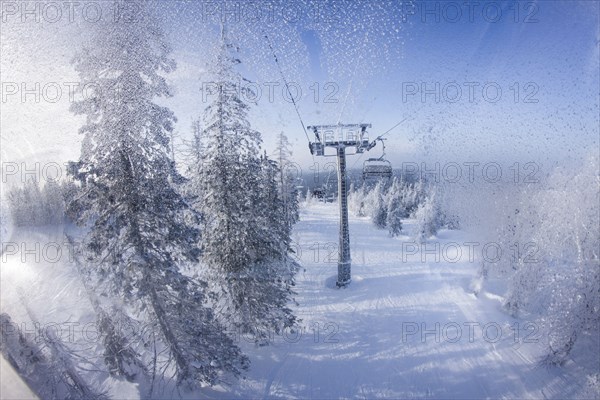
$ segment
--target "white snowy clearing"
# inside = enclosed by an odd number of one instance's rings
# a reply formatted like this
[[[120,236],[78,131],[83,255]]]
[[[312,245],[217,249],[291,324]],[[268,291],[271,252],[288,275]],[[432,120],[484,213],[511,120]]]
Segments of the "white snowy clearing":
[[[5,357],[0,357],[0,397],[3,399],[19,400],[24,399],[37,399],[37,397],[20,377],[18,374],[4,358]]]
[[[229,387],[204,388],[201,393],[154,392],[156,397],[215,398],[500,398],[593,398],[598,396],[598,382],[592,381],[580,363],[569,362],[562,368],[545,368],[537,366],[536,359],[543,354],[543,337],[534,324],[512,318],[503,312],[499,294],[482,292],[475,296],[471,288],[478,262],[469,262],[469,254],[464,251],[459,261],[453,263],[446,261],[455,258],[450,249],[438,263],[434,255],[409,249],[411,220],[404,221],[405,236],[390,238],[385,231],[376,229],[367,218],[350,217],[353,281],[347,289],[334,289],[337,267],[334,243],[337,239],[338,204],[313,203],[302,208],[300,221],[295,227],[293,241],[299,245],[302,268],[298,274],[295,312],[302,320],[300,331],[275,337],[274,345],[257,348],[250,337],[237,337],[238,342],[251,360],[251,366],[245,377]],[[79,328],[94,319],[82,289],[68,263],[48,265],[21,262],[21,255],[5,256],[1,268],[2,311],[10,314],[14,321],[32,328],[18,295],[20,290],[42,323],[79,321]],[[146,397],[145,391],[129,383],[115,381],[107,375],[91,371],[84,375],[89,381],[104,388],[112,398]],[[13,372],[6,362],[2,362],[2,398],[28,398],[20,382],[4,379]],[[442,230],[430,246],[475,241],[463,232]],[[61,240],[59,231],[31,235],[31,247],[35,241]]]

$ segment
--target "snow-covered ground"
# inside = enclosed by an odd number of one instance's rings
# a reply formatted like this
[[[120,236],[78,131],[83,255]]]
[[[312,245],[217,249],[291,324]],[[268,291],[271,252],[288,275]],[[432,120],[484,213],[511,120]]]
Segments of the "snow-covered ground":
[[[305,329],[297,342],[282,338],[277,346],[250,350],[252,366],[247,378],[234,390],[239,397],[312,398],[550,398],[597,397],[582,371],[572,364],[562,369],[547,369],[536,366],[536,359],[543,351],[541,334],[525,321],[516,320],[502,312],[500,298],[488,292],[476,297],[470,288],[478,263],[470,262],[464,245],[461,262],[449,263],[455,259],[449,246],[437,263],[434,254],[424,254],[424,246],[416,251],[405,243],[412,242],[410,237],[389,238],[386,231],[375,228],[367,218],[350,217],[353,282],[347,289],[333,290],[337,265],[323,260],[329,253],[324,247],[337,239],[337,205],[317,203],[302,211],[301,220],[295,229],[294,240],[301,245],[303,270],[298,277],[298,315],[302,318]],[[442,250],[449,243],[462,244],[474,240],[457,231],[442,231],[436,240]],[[406,220],[404,229],[410,234],[412,224]],[[436,249],[433,240],[427,249]],[[317,326],[321,329],[317,336],[313,329]],[[518,337],[515,331],[517,325],[521,328]],[[317,258],[316,247],[322,248]]]
[[[562,368],[542,368],[535,361],[543,354],[545,341],[541,330],[531,321],[514,319],[502,311],[500,293],[479,292],[476,297],[472,288],[478,262],[470,262],[467,243],[477,241],[463,232],[443,230],[425,246],[411,247],[411,220],[405,221],[404,226],[407,235],[391,239],[385,231],[376,229],[367,218],[350,217],[353,282],[345,289],[335,289],[337,228],[337,204],[314,203],[304,208],[293,235],[302,267],[297,278],[297,314],[302,320],[300,330],[275,336],[275,344],[264,347],[255,346],[251,337],[238,336],[237,340],[251,360],[251,367],[244,378],[229,387],[210,388],[183,397],[250,398],[564,398],[598,398],[598,373],[590,373],[590,360],[584,359],[568,363]],[[22,253],[3,256],[1,272],[1,311],[9,313],[15,322],[30,324],[19,297],[20,292],[43,323],[81,323],[74,331],[75,341],[83,341],[82,325],[94,319],[72,267],[68,263],[22,262]],[[139,396],[134,385],[115,382],[99,373],[85,376],[101,384],[111,395],[119,398]],[[14,236],[32,247],[35,241],[63,243],[61,231],[50,229],[39,234],[25,233]],[[11,393],[12,386],[4,386],[5,377],[12,372],[2,362],[3,398],[23,397],[23,392]],[[171,397],[177,392],[154,393],[162,397]],[[482,249],[475,247],[474,256],[479,257]],[[436,262],[436,243],[440,249]]]
[[[5,399],[17,400],[26,399],[37,399],[37,397],[7,361],[2,357],[0,357],[0,398]]]

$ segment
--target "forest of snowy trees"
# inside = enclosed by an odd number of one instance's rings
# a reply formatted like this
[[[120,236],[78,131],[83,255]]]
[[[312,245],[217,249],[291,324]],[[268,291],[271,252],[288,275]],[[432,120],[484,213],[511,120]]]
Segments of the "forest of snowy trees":
[[[203,129],[198,134],[194,166],[190,170],[188,192],[198,199],[195,208],[200,217],[202,234],[201,247],[209,288],[216,295],[213,306],[224,323],[232,323],[243,332],[263,332],[262,339],[266,339],[268,332],[279,332],[294,325],[295,319],[287,305],[292,298],[296,265],[289,256],[291,228],[295,219],[295,211],[290,211],[285,207],[294,207],[294,203],[289,201],[291,194],[280,165],[265,154],[260,154],[261,134],[251,128],[247,115],[249,106],[240,95],[242,88],[235,87],[245,80],[235,69],[240,62],[235,53],[235,46],[229,42],[224,27],[221,36],[221,47],[216,60],[212,80],[218,88],[213,102],[207,106],[202,122]],[[287,156],[283,147],[280,162],[285,162]]]
[[[288,168],[293,162],[292,143],[282,130],[271,152],[263,145],[263,134],[251,124],[254,107],[238,42],[222,23],[213,55],[207,58],[207,70],[197,73],[212,84],[204,88],[208,102],[197,102],[189,142],[184,142],[186,163],[176,163],[174,138],[176,114],[161,101],[175,95],[166,77],[177,69],[174,52],[149,3],[137,1],[136,14],[129,23],[108,19],[94,25],[72,63],[82,85],[96,88],[70,104],[70,112],[85,122],[78,128],[82,139],[79,159],[69,161],[66,177],[41,183],[33,179],[9,186],[2,218],[16,230],[59,225],[77,252],[71,263],[93,315],[99,338],[92,348],[98,359],[85,359],[59,337],[41,333],[35,341],[23,334],[1,336],[0,349],[5,358],[43,398],[109,398],[87,372],[92,371],[148,389],[142,395],[151,398],[160,387],[173,383],[178,391],[236,383],[251,367],[249,356],[237,340],[240,335],[249,335],[256,348],[273,345],[273,335],[298,330],[302,317],[295,314],[298,272],[303,269],[294,253],[293,232],[304,207],[310,207],[310,196],[301,204],[297,176]],[[385,180],[350,185],[347,206],[354,217],[368,219],[396,248],[405,240],[420,244],[435,242],[447,230],[464,230],[483,243],[493,243],[511,255],[496,262],[477,258],[478,275],[469,278],[470,297],[481,296],[488,287],[502,287],[502,312],[512,317],[528,317],[548,333],[548,343],[538,364],[560,368],[566,364],[577,342],[596,339],[600,325],[600,230],[599,161],[597,153],[592,153],[571,169],[555,167],[537,184],[519,185],[503,182],[492,187],[484,182],[464,185],[405,179],[401,174]],[[26,294],[19,298],[35,327],[39,318],[29,306]],[[0,325],[12,327],[14,317],[2,312]]]
[[[456,220],[447,216],[442,210],[436,195],[435,187],[420,180],[416,182],[408,182],[395,177],[390,181],[381,179],[373,184],[363,184],[359,188],[351,187],[349,194],[349,209],[358,216],[369,216],[373,224],[379,228],[388,230],[390,236],[395,237],[402,233],[402,219],[413,218],[416,222],[415,239],[421,242],[435,235],[440,228],[445,227],[451,229],[459,228]]]
[[[565,362],[579,337],[593,337],[600,323],[600,199],[598,191],[598,155],[591,154],[581,162],[578,170],[555,169],[545,181],[523,186],[505,182],[500,191],[489,186],[458,185],[443,183],[437,185],[420,181],[408,183],[396,178],[389,182],[385,180],[351,189],[349,196],[349,209],[358,216],[369,217],[376,227],[389,230],[390,237],[403,233],[401,220],[409,218],[413,219],[415,228],[409,237],[418,243],[434,238],[440,228],[454,229],[461,228],[475,230],[480,237],[511,255],[492,262],[480,260],[479,273],[471,285],[476,294],[485,289],[488,279],[499,279],[506,283],[505,309],[509,314],[517,316],[529,315],[540,321],[541,325],[550,332],[547,353],[541,363],[561,366]]]
[[[16,226],[36,226],[74,221],[85,230],[76,261],[80,276],[94,310],[103,348],[105,368],[114,376],[155,383],[173,376],[179,385],[188,388],[225,381],[228,375],[238,377],[248,366],[248,360],[230,335],[234,328],[255,335],[257,343],[267,344],[270,335],[295,326],[296,318],[289,307],[294,295],[293,288],[297,264],[290,256],[290,232],[299,215],[295,191],[281,165],[289,162],[290,150],[283,133],[276,160],[261,152],[261,133],[251,128],[247,117],[249,106],[233,87],[243,80],[236,68],[240,61],[223,27],[217,58],[212,61],[212,74],[217,92],[214,102],[197,112],[204,115],[191,148],[195,161],[182,176],[171,156],[170,134],[176,117],[168,108],[158,105],[155,99],[172,95],[163,75],[177,68],[168,43],[147,5],[142,4],[135,23],[100,23],[88,43],[78,54],[73,63],[83,83],[100,83],[93,94],[73,103],[71,111],[87,118],[80,130],[83,140],[80,160],[71,164],[69,182],[50,182],[41,189],[36,181],[28,181],[23,188],[14,187],[8,197]],[[100,397],[72,387],[76,397]],[[8,349],[9,354],[26,354],[16,348]],[[127,336],[121,326],[135,327]],[[21,359],[15,365],[35,362]]]

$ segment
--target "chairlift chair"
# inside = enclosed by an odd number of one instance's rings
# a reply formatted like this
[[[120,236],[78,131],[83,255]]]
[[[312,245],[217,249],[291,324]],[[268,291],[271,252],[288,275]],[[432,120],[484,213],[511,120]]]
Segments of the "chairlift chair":
[[[370,158],[363,162],[363,180],[378,179],[384,178],[389,180],[392,176],[393,172],[391,163],[385,159],[385,146],[383,137],[375,139],[378,140],[382,143],[383,149],[382,155],[378,158]]]
[[[376,158],[370,158],[363,163],[363,180],[372,179],[384,178],[388,179],[392,177],[392,167],[389,161]]]

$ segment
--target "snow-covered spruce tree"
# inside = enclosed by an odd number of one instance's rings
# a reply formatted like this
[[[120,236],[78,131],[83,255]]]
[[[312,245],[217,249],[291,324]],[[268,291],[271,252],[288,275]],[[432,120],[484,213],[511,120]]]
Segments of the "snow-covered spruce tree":
[[[531,238],[539,250],[534,258],[543,265],[541,282],[538,286],[538,298],[547,299],[537,310],[529,306],[530,311],[543,314],[550,332],[548,355],[543,361],[548,364],[561,365],[566,361],[577,342],[585,340],[586,350],[598,352],[597,336],[600,325],[600,226],[599,158],[597,154],[589,154],[578,168],[568,169],[558,169],[548,178],[548,187],[529,199],[538,207],[540,217],[536,234]]]
[[[236,49],[229,41],[223,27],[220,46],[213,69],[214,80],[211,101],[205,109],[203,127],[202,164],[197,177],[197,194],[202,195],[202,201],[198,203],[202,218],[202,260],[207,267],[211,290],[216,293],[215,306],[223,320],[245,333],[260,332],[256,340],[264,341],[263,332],[278,332],[283,328],[293,326],[296,320],[286,305],[291,299],[295,265],[288,256],[290,226],[287,221],[277,189],[276,178],[279,170],[264,157],[261,161],[259,154],[261,140],[260,133],[252,129],[248,120],[249,105],[243,99],[241,85],[245,80],[235,68],[240,62],[236,55]]]
[[[353,183],[350,186],[348,194],[348,204],[349,210],[357,216],[362,217],[366,215],[366,209],[365,200],[367,196],[366,189],[363,183],[357,190]]]
[[[424,202],[427,196],[427,193],[422,180],[420,180],[414,183],[407,183],[403,188],[402,202],[406,217],[409,217],[415,213],[420,204]]]
[[[202,214],[200,204],[203,200],[200,175],[202,168],[203,159],[205,151],[204,147],[206,140],[201,118],[197,118],[191,123],[192,136],[192,140],[186,143],[185,150],[185,158],[187,165],[185,169],[187,178],[181,189],[186,199],[195,211],[196,215],[199,219],[198,228],[202,218]]]
[[[371,219],[375,226],[379,228],[386,228],[387,210],[387,206],[385,196],[385,190],[383,181],[379,180],[375,186],[369,194],[369,206]]]
[[[36,226],[43,225],[42,216],[43,213],[42,208],[42,194],[37,180],[27,180],[22,187],[15,186],[8,190],[7,198],[13,221],[16,226]]]
[[[232,291],[239,299],[234,316],[243,331],[254,330],[255,339],[260,343],[267,344],[272,333],[280,333],[281,329],[293,327],[297,321],[288,305],[293,296],[294,279],[298,266],[289,256],[291,227],[286,221],[287,211],[281,198],[277,182],[280,171],[279,165],[265,154],[261,158],[257,171],[257,190],[251,193],[253,200],[253,213],[255,221],[254,233],[249,236],[249,248],[253,256],[252,263],[246,267],[239,280],[233,283]]]
[[[8,203],[11,213],[12,219],[16,226],[37,226],[61,224],[65,215],[65,204],[64,197],[69,185],[65,183],[60,183],[55,180],[48,180],[42,189],[36,180],[27,180],[22,187],[16,186],[9,189],[7,196]]]
[[[97,90],[71,105],[73,113],[87,116],[85,125],[79,130],[84,136],[78,170],[73,173],[81,179],[81,193],[72,203],[73,207],[83,210],[79,222],[90,226],[82,247],[86,254],[84,269],[87,282],[104,302],[98,306],[108,310],[121,307],[125,313],[133,316],[148,336],[142,339],[140,330],[127,344],[133,351],[105,355],[117,365],[110,372],[117,373],[126,371],[141,360],[127,359],[143,349],[141,362],[156,374],[174,374],[179,384],[215,383],[223,370],[238,375],[246,360],[205,305],[205,285],[183,274],[180,269],[182,263],[196,262],[199,254],[197,243],[198,231],[185,217],[194,218],[188,205],[172,185],[182,181],[169,154],[169,133],[173,128],[174,115],[170,110],[155,103],[154,98],[171,94],[162,73],[171,72],[175,67],[162,31],[151,15],[146,2],[123,2],[118,7],[135,7],[136,12],[96,25],[92,43],[77,55],[74,62],[83,86],[93,83]],[[106,352],[123,347],[118,334],[114,337],[101,330]],[[100,314],[99,328],[112,325],[105,320],[111,312]],[[118,304],[110,299],[124,299]]]
[[[416,239],[420,241],[424,241],[428,238],[436,234],[438,230],[442,225],[442,216],[439,204],[437,201],[435,192],[432,191],[426,198],[424,202],[420,204],[415,212],[414,216],[416,220]]]
[[[312,188],[307,188],[304,199],[305,205],[311,205],[313,202],[313,195],[311,189]]]
[[[278,163],[278,171],[277,178],[279,190],[279,195],[283,204],[285,218],[291,226],[297,222],[299,218],[299,214],[298,191],[297,192],[293,165],[291,159],[292,154],[291,147],[289,140],[285,134],[281,132],[278,137],[277,144],[274,156]]]
[[[395,237],[401,233],[402,229],[402,219],[405,213],[402,203],[402,194],[400,184],[395,177],[388,191],[387,196],[387,210],[386,223],[390,236]]]
[[[539,188],[531,186],[504,190],[505,194],[489,200],[497,213],[503,213],[502,218],[490,230],[495,234],[491,237],[502,249],[506,249],[507,256],[501,258],[498,262],[487,265],[483,262],[482,267],[493,268],[495,273],[508,278],[509,284],[504,303],[504,307],[511,315],[516,316],[522,311],[529,309],[535,303],[538,289],[543,283],[543,273],[544,265],[537,260],[539,256],[537,245],[533,240],[539,228],[540,220],[538,205],[531,201],[531,197],[535,195]]]
[[[66,185],[62,185],[57,180],[48,180],[42,189],[43,205],[43,212],[42,219],[48,224],[59,224],[63,222],[65,211],[64,193],[66,190]]]

